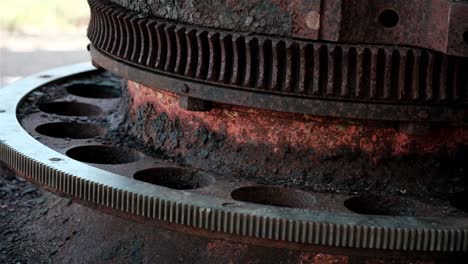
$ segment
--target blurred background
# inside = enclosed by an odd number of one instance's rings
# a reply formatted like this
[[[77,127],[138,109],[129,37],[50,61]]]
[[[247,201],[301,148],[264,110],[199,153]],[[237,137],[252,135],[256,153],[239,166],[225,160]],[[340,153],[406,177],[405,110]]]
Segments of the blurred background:
[[[86,0],[16,0],[12,1],[6,0],[0,0],[0,87],[5,85],[25,76],[47,69],[77,62],[89,61],[89,56],[85,46],[89,43],[86,37],[86,29],[89,18],[89,9]]]

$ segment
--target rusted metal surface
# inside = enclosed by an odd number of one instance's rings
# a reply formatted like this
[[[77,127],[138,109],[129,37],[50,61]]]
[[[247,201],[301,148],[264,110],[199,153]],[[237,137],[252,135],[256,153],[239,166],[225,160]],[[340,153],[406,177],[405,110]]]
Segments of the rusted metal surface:
[[[436,193],[452,193],[457,191],[453,187],[463,185],[463,178],[461,174],[456,175],[452,169],[456,167],[464,172],[462,159],[464,146],[468,140],[468,131],[465,127],[453,128],[429,128],[424,135],[409,135],[402,132],[392,122],[366,122],[269,111],[221,104],[215,104],[210,111],[198,112],[188,111],[179,105],[181,97],[175,94],[168,93],[155,87],[149,87],[129,81],[125,94],[126,103],[121,104],[128,108],[123,112],[125,118],[122,124],[123,129],[149,147],[162,150],[173,157],[179,157],[192,166],[231,175],[236,179],[243,178],[254,179],[265,184],[279,183],[310,190],[323,191],[391,193],[403,190],[406,194],[417,195],[432,195]],[[442,183],[441,178],[459,181],[451,187],[449,182]],[[428,183],[438,181],[439,185],[421,184],[421,180]]]
[[[91,46],[91,54],[94,64],[110,71],[126,79],[132,80],[150,87],[154,87],[182,95],[220,103],[285,112],[300,113],[330,117],[390,121],[413,122],[425,126],[430,123],[444,123],[448,126],[464,126],[468,116],[468,109],[463,104],[443,105],[432,105],[428,103],[420,105],[375,103],[332,100],[322,100],[317,98],[301,97],[289,95],[261,92],[244,89],[234,89],[209,83],[201,83],[153,71],[120,61],[118,58],[106,55],[95,48]]]
[[[91,1],[93,13],[89,36],[95,47],[122,59],[148,68],[199,80],[217,83],[224,85],[278,93],[317,97],[391,102],[450,102],[465,101],[465,88],[467,84],[462,71],[467,68],[467,60],[418,49],[383,46],[376,46],[331,44],[286,40],[195,28],[166,21],[148,18],[142,18],[123,9],[97,1]]]
[[[273,35],[284,37],[352,43],[403,45],[420,47],[458,56],[468,56],[468,42],[462,37],[468,29],[468,5],[467,1],[435,0],[426,1],[416,0],[374,0],[370,1],[364,0],[355,1],[347,0],[293,0],[229,1],[222,0],[204,1],[166,1],[162,0],[154,1],[140,0],[136,1],[122,0],[110,0],[119,5],[147,16],[153,16],[186,24],[240,32]]]
[[[110,55],[115,60],[120,60],[152,72],[166,74],[194,81],[199,81],[220,86],[218,94],[227,89],[244,90],[260,92],[259,97],[263,94],[299,97],[294,104],[287,103],[292,108],[301,108],[303,98],[311,98],[321,100],[322,107],[313,106],[314,112],[307,113],[317,114],[321,111],[333,116],[333,112],[354,113],[356,117],[381,113],[381,115],[398,119],[413,118],[420,116],[408,110],[405,105],[434,106],[433,112],[449,114],[438,121],[450,121],[457,118],[446,112],[446,105],[461,113],[466,109],[468,80],[464,72],[468,67],[468,58],[456,57],[421,49],[390,46],[380,46],[318,43],[252,35],[246,35],[223,31],[202,29],[153,18],[141,18],[136,14],[103,1],[91,0],[92,18],[88,34],[95,49]],[[381,106],[363,105],[371,107],[370,112],[361,107],[351,106],[347,102],[382,104]],[[214,92],[204,96],[199,95],[193,96],[212,101]],[[240,94],[231,100],[241,101],[250,99]],[[384,110],[389,104],[394,104],[397,110]],[[433,119],[432,114],[425,114],[422,121]],[[345,106],[329,106],[330,102],[341,103]],[[170,85],[158,85],[164,89],[175,89]],[[150,85],[151,78],[145,77],[143,83]],[[102,60],[94,56],[94,61],[103,64]],[[278,103],[270,102],[274,107],[279,108]],[[136,77],[138,69],[131,74]],[[435,109],[442,105],[444,109]],[[241,102],[240,105],[249,105]]]

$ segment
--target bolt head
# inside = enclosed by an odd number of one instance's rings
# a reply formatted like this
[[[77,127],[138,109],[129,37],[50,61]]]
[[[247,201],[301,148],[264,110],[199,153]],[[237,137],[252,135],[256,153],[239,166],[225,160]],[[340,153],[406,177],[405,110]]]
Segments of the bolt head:
[[[180,92],[183,93],[188,93],[189,91],[189,87],[185,84],[181,84],[179,87]]]
[[[425,121],[429,119],[430,115],[427,111],[422,111],[417,114],[418,120],[423,121]]]

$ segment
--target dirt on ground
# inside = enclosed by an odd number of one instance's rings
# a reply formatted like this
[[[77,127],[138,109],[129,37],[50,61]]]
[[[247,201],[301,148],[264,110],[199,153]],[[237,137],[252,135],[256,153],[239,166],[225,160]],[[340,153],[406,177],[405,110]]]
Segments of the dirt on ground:
[[[17,176],[5,166],[0,163],[0,263],[159,263],[314,263],[318,258],[327,260],[326,255],[245,245],[189,235],[131,221],[88,208],[69,199],[61,197],[43,190]]]
[[[1,221],[0,236],[0,262],[5,263],[46,263],[74,236],[79,232],[73,228],[71,223],[67,223],[71,218],[66,215],[51,213],[59,207],[68,206],[72,204],[66,199],[62,199],[46,193],[39,189],[35,186],[18,177],[4,166],[0,164],[0,217]],[[64,228],[60,230],[54,230],[59,232],[40,232],[39,227],[45,225],[50,222],[52,228],[58,224],[69,228]]]

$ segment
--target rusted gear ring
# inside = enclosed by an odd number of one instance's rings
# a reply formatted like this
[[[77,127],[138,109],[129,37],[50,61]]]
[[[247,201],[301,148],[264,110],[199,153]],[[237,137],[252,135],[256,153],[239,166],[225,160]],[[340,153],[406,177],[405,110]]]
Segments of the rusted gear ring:
[[[278,0],[232,1],[216,0],[212,1],[158,0],[111,0],[109,1],[145,16],[153,16],[186,24],[238,32],[261,34],[282,37],[358,44],[363,43],[371,44],[402,45],[424,48],[456,56],[468,57],[468,5],[466,0],[389,0],[385,1],[377,0],[357,0],[353,1],[337,0]]]
[[[465,218],[443,217],[405,217],[358,215],[357,214],[324,212],[314,210],[267,206],[230,200],[184,191],[179,191],[145,183],[93,167],[84,163],[78,162],[43,145],[27,133],[18,122],[17,109],[23,103],[23,98],[42,86],[92,73],[93,70],[89,64],[65,67],[29,77],[0,90],[0,98],[10,98],[3,103],[0,115],[3,124],[0,133],[0,159],[29,179],[56,192],[78,198],[91,203],[142,217],[194,228],[211,232],[236,235],[285,243],[363,249],[433,252],[468,252],[468,222]],[[143,154],[136,154],[131,157],[138,157]],[[80,102],[70,102],[76,104]]]
[[[92,15],[88,34],[93,46],[92,56],[95,63],[111,71],[117,71],[129,79],[155,87],[160,82],[172,83],[161,88],[177,92],[179,84],[160,75],[172,76],[190,82],[198,82],[209,87],[216,87],[208,93],[196,88],[187,95],[203,99],[246,106],[255,106],[288,112],[297,112],[318,115],[366,119],[455,123],[467,121],[466,107],[468,79],[464,73],[468,67],[468,58],[451,56],[428,50],[406,47],[361,45],[317,42],[229,32],[220,30],[200,28],[151,17],[144,17],[107,1],[90,0]],[[121,62],[111,65],[102,53]],[[277,97],[290,98],[287,103],[272,98]],[[231,98],[232,102],[226,102],[225,98]],[[139,74],[143,70],[148,72]]]

